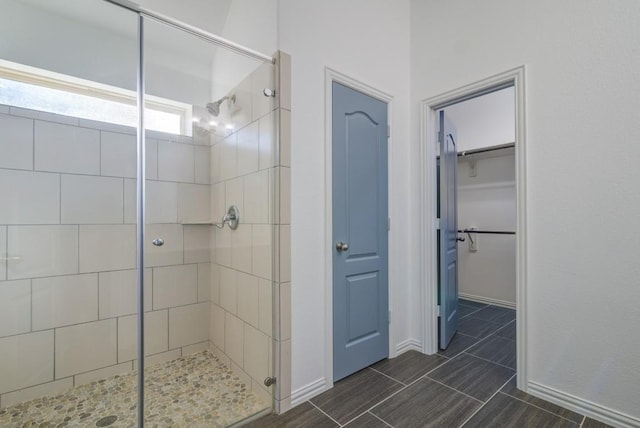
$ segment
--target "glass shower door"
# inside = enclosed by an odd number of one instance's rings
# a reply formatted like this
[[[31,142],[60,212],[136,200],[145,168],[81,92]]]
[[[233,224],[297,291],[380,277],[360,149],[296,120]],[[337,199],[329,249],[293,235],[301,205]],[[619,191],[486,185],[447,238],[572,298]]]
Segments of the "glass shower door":
[[[273,64],[235,53],[195,35],[152,19],[144,19],[145,98],[148,106],[158,103],[166,103],[173,128],[161,131],[150,130],[151,118],[145,117],[147,159],[145,264],[152,278],[152,296],[145,317],[146,354],[145,387],[145,422],[179,426],[226,426],[273,407],[273,386],[265,386],[265,379],[272,377],[272,320],[274,197],[275,98],[267,90],[274,90],[275,78]]]
[[[135,201],[128,197],[127,184],[135,175],[137,110],[136,106],[137,34],[137,14],[102,1],[73,2],[68,0],[30,1],[3,0],[0,16],[0,219],[0,426],[21,426],[42,424],[80,426],[134,425],[137,384],[133,374],[137,337],[135,332],[136,294],[136,224],[128,215]]]

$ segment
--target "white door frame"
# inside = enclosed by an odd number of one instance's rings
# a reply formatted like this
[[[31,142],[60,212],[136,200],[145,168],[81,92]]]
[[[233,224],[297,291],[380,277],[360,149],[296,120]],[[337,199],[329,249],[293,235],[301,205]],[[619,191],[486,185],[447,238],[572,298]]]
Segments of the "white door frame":
[[[337,82],[358,91],[387,103],[387,113],[388,121],[391,131],[392,106],[393,96],[330,68],[325,66],[325,226],[325,249],[324,253],[325,263],[325,368],[325,387],[329,390],[333,385],[333,251],[334,245],[333,240],[332,195],[332,83]],[[392,198],[391,173],[391,155],[392,133],[390,133],[387,146],[388,159],[388,214],[390,211]],[[390,324],[389,333],[389,355],[392,356],[394,350],[391,345],[393,341],[393,331]],[[391,262],[392,252],[388,250],[388,272],[389,284],[391,281]],[[389,286],[389,306],[391,309],[393,300],[391,287]]]
[[[526,391],[528,378],[527,373],[527,278],[526,165],[525,65],[421,101],[420,108],[420,190],[420,256],[422,303],[423,353],[432,354],[438,351],[437,310],[437,256],[436,251],[437,227],[436,174],[437,138],[438,126],[436,118],[437,110],[449,105],[491,92],[500,88],[511,86],[515,87],[515,150],[516,172],[516,270],[517,368],[517,385],[519,389]]]

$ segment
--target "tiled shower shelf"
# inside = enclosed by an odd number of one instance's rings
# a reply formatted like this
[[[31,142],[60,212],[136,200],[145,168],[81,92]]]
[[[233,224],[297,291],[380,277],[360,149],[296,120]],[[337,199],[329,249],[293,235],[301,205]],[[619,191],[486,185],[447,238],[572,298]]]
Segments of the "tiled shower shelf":
[[[145,370],[145,421],[150,426],[179,426],[224,427],[253,415],[269,407],[247,389],[246,385],[208,350],[152,366]],[[43,397],[0,410],[0,427],[110,426],[125,427],[135,427],[137,419],[137,372],[131,372],[76,387],[58,395]]]
[[[213,226],[211,225],[221,224],[208,220],[203,220],[201,221],[182,221],[181,224],[184,225],[206,225]]]

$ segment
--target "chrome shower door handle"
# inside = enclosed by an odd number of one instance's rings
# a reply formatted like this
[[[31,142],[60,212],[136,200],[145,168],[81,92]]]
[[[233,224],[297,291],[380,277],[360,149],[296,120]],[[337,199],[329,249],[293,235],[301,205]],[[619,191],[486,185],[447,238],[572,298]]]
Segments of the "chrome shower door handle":
[[[343,252],[348,251],[349,247],[347,243],[341,242],[340,241],[336,243],[336,248],[338,252]]]
[[[164,245],[164,240],[161,238],[157,238],[152,241],[152,242],[154,246],[158,246],[159,247]]]

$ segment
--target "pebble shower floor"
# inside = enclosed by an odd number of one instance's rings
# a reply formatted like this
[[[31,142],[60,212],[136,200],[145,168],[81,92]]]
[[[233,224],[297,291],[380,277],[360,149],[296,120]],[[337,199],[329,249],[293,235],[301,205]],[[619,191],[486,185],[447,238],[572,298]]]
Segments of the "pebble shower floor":
[[[150,367],[145,370],[145,426],[154,427],[224,427],[248,417],[268,407],[256,396],[223,364],[209,350]],[[39,398],[0,410],[0,427],[41,428],[68,427],[135,427],[137,420],[137,373],[133,372],[97,381],[71,389],[61,394]]]

